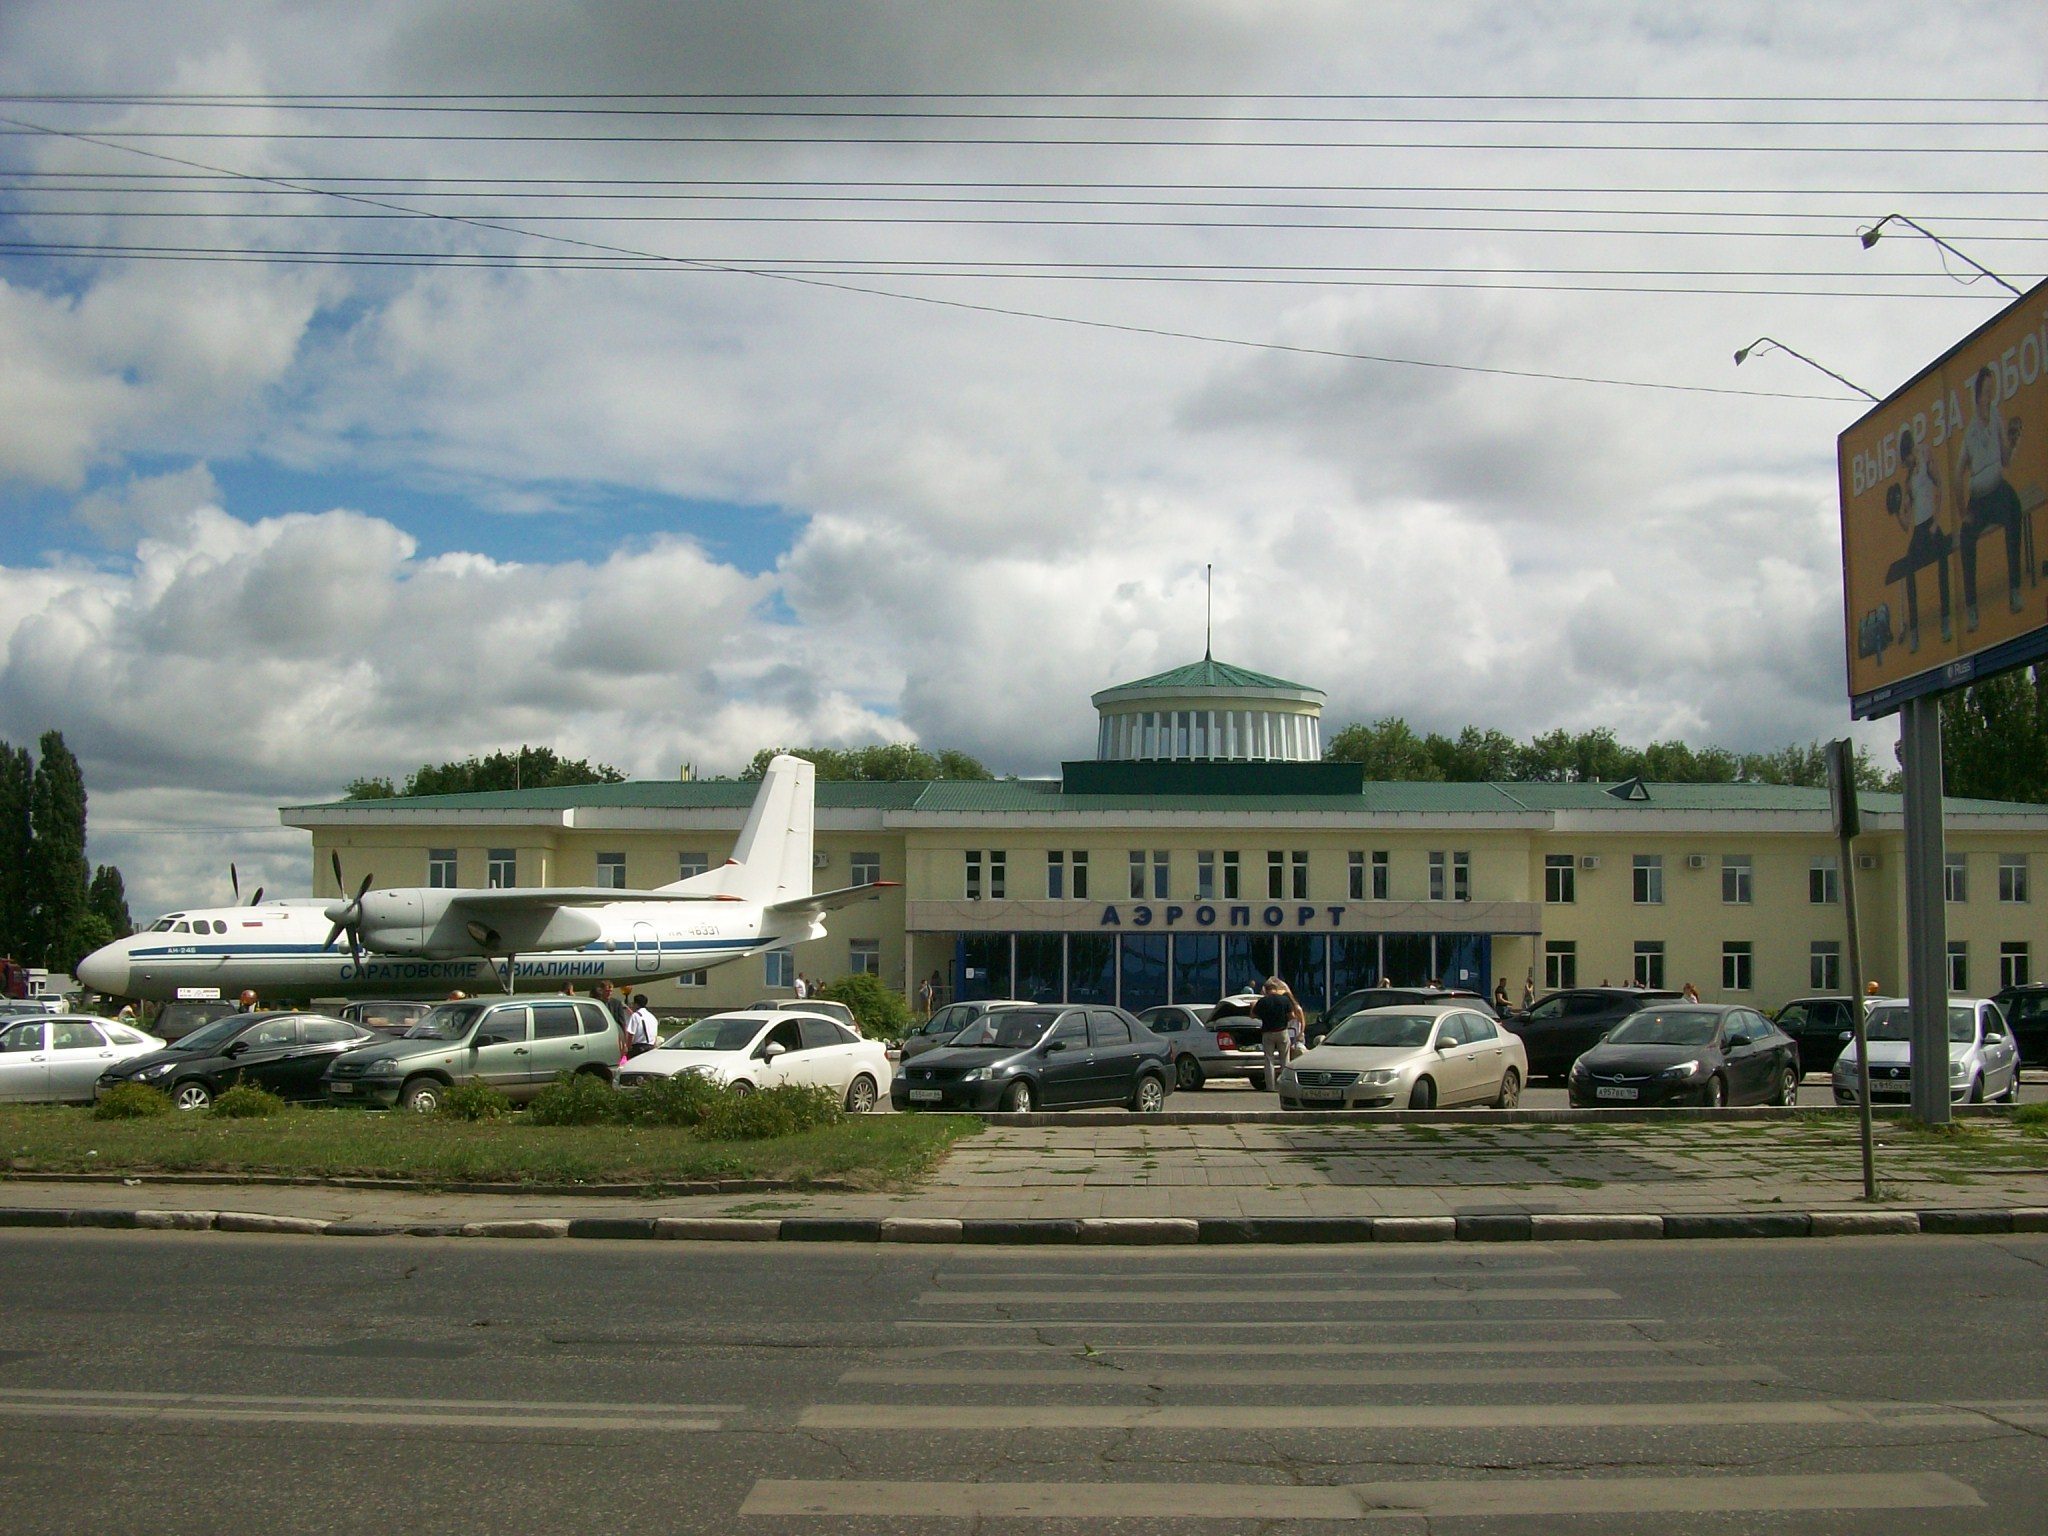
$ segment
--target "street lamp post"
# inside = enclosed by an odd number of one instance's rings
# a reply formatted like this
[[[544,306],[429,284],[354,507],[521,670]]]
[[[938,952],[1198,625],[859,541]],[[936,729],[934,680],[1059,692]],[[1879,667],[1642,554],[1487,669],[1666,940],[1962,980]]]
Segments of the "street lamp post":
[[[1734,362],[1739,367],[1750,356],[1764,350],[1782,351],[1875,402],[1880,398],[1868,390],[1774,338],[1763,336],[1734,353]]]

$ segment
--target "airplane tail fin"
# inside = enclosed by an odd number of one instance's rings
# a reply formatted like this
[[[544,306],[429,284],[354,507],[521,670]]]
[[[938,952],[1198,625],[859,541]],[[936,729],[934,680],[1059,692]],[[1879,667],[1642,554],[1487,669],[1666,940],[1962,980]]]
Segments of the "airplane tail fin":
[[[808,896],[812,893],[815,766],[808,761],[787,754],[772,757],[730,859],[723,866],[663,888],[769,904]]]

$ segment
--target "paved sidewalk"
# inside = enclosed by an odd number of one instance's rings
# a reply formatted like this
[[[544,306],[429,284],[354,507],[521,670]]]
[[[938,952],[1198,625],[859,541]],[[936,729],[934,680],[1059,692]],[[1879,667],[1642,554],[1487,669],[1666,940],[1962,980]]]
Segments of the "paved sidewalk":
[[[721,1195],[626,1196],[576,1192],[484,1193],[172,1179],[0,1183],[0,1206],[49,1210],[227,1210],[348,1223],[403,1226],[548,1219],[695,1217],[1065,1221],[1110,1219],[1411,1218],[1578,1215],[1671,1217],[1788,1212],[2048,1210],[2048,1138],[2025,1134],[2003,1117],[1972,1120],[1957,1136],[1937,1137],[1892,1122],[1878,1127],[1879,1204],[1863,1202],[1855,1122],[1835,1116],[1760,1121],[1589,1124],[1399,1124],[1179,1123],[1075,1116],[1059,1124],[996,1124],[961,1143],[919,1189],[894,1194],[782,1191]]]

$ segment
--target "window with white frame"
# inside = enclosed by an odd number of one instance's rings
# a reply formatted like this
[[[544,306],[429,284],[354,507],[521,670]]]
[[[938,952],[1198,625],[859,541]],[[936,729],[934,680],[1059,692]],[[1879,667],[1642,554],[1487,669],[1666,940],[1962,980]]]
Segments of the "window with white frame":
[[[795,969],[792,952],[786,950],[771,950],[764,955],[764,985],[771,987],[788,987],[794,984]]]
[[[1947,962],[1948,988],[1951,993],[1967,995],[1969,991],[1969,949],[1967,941],[1953,940],[1947,942]]]
[[[622,890],[626,888],[626,855],[622,852],[601,852],[596,855],[596,884],[601,888]]]
[[[1810,943],[1809,956],[1809,988],[1817,992],[1839,992],[1842,986],[1841,945],[1839,941],[1815,940]]]
[[[849,864],[850,883],[854,885],[873,884],[882,878],[882,860],[879,852],[855,852],[850,855]]]
[[[1128,895],[1134,900],[1142,900],[1147,894],[1147,856],[1144,850],[1132,849],[1129,853]]]
[[[1633,980],[1641,987],[1661,989],[1665,987],[1665,945],[1663,941],[1637,940],[1633,947]]]
[[[678,880],[687,880],[706,873],[709,867],[709,853],[698,851],[683,851],[678,853]]]
[[[1002,850],[990,850],[987,855],[988,861],[988,874],[989,896],[992,900],[1006,900],[1006,852]]]
[[[1213,901],[1216,897],[1216,853],[1212,850],[1197,852],[1196,900]]]
[[[455,849],[430,849],[428,856],[428,887],[433,888],[455,888],[457,884],[457,857]]]
[[[1833,855],[1815,857],[1811,862],[1809,872],[1809,901],[1813,904],[1835,904],[1840,902],[1839,870],[1837,857]]]
[[[1576,854],[1547,854],[1545,858],[1545,901],[1549,904],[1575,904]]]
[[[702,988],[708,985],[708,970],[699,969],[680,973],[675,979],[678,986]]]
[[[1390,853],[1386,850],[1374,850],[1371,856],[1370,883],[1370,899],[1380,901],[1388,900],[1390,888]]]
[[[1999,859],[1999,900],[2003,903],[2025,903],[2029,901],[2028,886],[2028,855],[2022,854],[2000,854]]]
[[[1296,900],[1306,900],[1309,895],[1309,856],[1307,850],[1295,850],[1290,853],[1291,897]]]
[[[1064,851],[1054,850],[1047,852],[1046,883],[1046,899],[1051,900],[1063,900],[1066,896],[1066,872]]]
[[[1966,904],[1968,900],[1967,856],[1959,853],[1947,853],[1944,857],[1944,898],[1948,904]]]
[[[1721,858],[1722,898],[1724,904],[1746,905],[1753,903],[1753,862],[1751,854],[1728,854]]]
[[[488,855],[488,886],[493,889],[510,888],[517,885],[517,857],[515,849],[490,849]]]
[[[1087,900],[1089,895],[1089,854],[1083,850],[1073,850],[1070,854],[1071,894],[1073,900]]]
[[[1467,902],[1471,901],[1471,856],[1469,852],[1454,851],[1451,856],[1451,900],[1458,902]]]
[[[1444,852],[1433,851],[1428,854],[1428,901],[1439,902],[1445,900],[1447,881],[1447,856]]]
[[[2002,941],[2000,947],[2000,972],[2001,986],[2006,988],[2029,985],[2031,980],[2030,969],[2030,947],[2026,941]]]
[[[984,864],[982,850],[965,850],[963,854],[965,879],[964,894],[966,900],[976,901],[984,898]]]
[[[1753,945],[1747,941],[1725,941],[1722,947],[1722,989],[1726,992],[1746,992],[1753,989]]]
[[[1223,900],[1234,901],[1242,898],[1240,853],[1231,849],[1222,853]]]
[[[1552,991],[1577,986],[1576,941],[1546,940],[1544,947],[1545,988]]]
[[[848,974],[862,974],[878,976],[880,967],[880,941],[875,939],[851,939],[849,943]]]
[[[1170,894],[1170,853],[1166,850],[1154,850],[1152,854],[1152,879],[1151,896],[1157,900],[1166,900]]]
[[[1353,850],[1348,853],[1347,863],[1349,900],[1360,901],[1366,899],[1368,869],[1365,851]]]
[[[1661,855],[1634,855],[1633,860],[1633,900],[1635,904],[1660,904],[1664,901],[1663,860]]]

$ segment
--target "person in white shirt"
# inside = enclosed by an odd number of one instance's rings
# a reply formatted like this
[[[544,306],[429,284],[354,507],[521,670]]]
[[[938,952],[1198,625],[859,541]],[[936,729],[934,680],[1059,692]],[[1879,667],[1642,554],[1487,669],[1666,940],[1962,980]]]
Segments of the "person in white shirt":
[[[2005,471],[2020,437],[2021,423],[2017,415],[2003,429],[1998,415],[1997,374],[1987,365],[1974,377],[1971,395],[1972,419],[1961,434],[1963,446],[1956,465],[1954,493],[1959,507],[1960,552],[1967,630],[1974,632],[1979,624],[1977,588],[1977,541],[1995,525],[2002,525],[2006,550],[2010,610],[2022,612],[2021,579],[2025,566],[2022,550],[2025,513]]]
[[[1949,568],[1952,541],[1939,524],[1942,484],[1931,462],[1922,455],[1910,431],[1900,431],[1898,446],[1901,470],[1904,477],[1904,494],[1898,514],[1909,535],[1908,549],[1888,574],[1888,580],[1904,580],[1906,587],[1907,649],[1915,653],[1919,648],[1919,613],[1917,573],[1925,565],[1938,564],[1941,636],[1945,642],[1953,639]]]
[[[628,1055],[636,1055],[653,1049],[658,1042],[659,1022],[648,1006],[648,999],[645,994],[637,994],[632,998],[633,1008],[627,1019]]]
[[[798,1000],[805,1000],[809,994],[809,985],[803,973],[799,972],[796,976],[793,987],[794,997]]]

